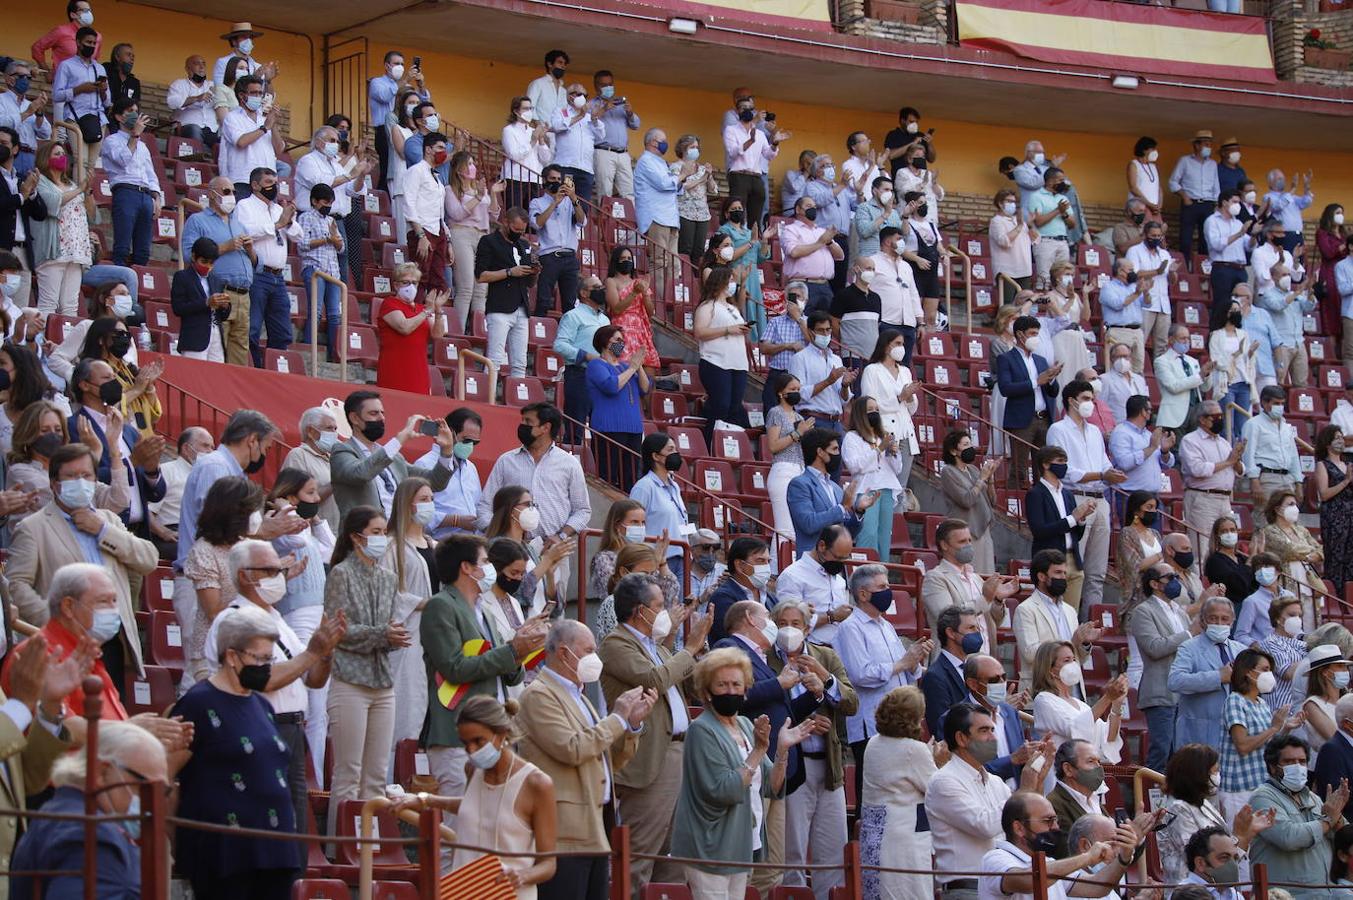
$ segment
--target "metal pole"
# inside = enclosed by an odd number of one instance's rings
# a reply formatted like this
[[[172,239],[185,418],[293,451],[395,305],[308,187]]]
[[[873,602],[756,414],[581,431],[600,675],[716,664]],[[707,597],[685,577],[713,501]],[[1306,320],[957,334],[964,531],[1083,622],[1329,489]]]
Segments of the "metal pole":
[[[631,893],[631,844],[628,826],[618,825],[613,828],[611,836],[612,854],[612,864],[610,900],[627,900]]]
[[[438,900],[440,889],[440,877],[441,837],[440,828],[441,812],[434,809],[424,809],[419,818],[419,885],[421,900]]]
[[[86,819],[84,825],[84,869],[83,892],[84,900],[97,900],[97,815],[99,811],[97,806],[98,740],[98,725],[103,706],[103,681],[98,677],[92,675],[83,680],[83,707],[87,730],[86,747],[86,771],[84,791]],[[37,652],[32,647],[29,652]]]
[[[1038,900],[1047,900],[1048,894],[1048,878],[1045,854],[1036,852],[1032,858],[1032,869],[1033,887],[1032,896]]]
[[[165,819],[168,813],[163,784],[158,782],[142,784],[140,791],[143,820],[141,844],[141,873],[142,897],[146,900],[168,900],[168,841]]]
[[[863,896],[862,876],[860,847],[858,841],[849,841],[843,849],[844,873],[846,892],[846,896],[852,900],[860,900]]]

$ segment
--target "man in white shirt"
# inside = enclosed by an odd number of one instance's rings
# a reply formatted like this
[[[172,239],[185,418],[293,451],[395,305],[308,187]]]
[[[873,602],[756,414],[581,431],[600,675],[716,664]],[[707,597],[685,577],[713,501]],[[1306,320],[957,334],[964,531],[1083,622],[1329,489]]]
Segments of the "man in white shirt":
[[[1148,394],[1148,388],[1144,378],[1140,373],[1133,371],[1133,348],[1126,344],[1112,344],[1110,349],[1111,361],[1109,369],[1102,378],[1103,386],[1100,397],[1108,404],[1116,422],[1122,422],[1127,418],[1126,405],[1129,397]]]
[[[1072,855],[1086,854],[1096,843],[1110,843],[1115,839],[1116,825],[1113,819],[1100,813],[1091,813],[1078,818],[1067,833],[1067,842],[1068,852]],[[1085,880],[1096,878],[1102,866],[1097,864],[1072,873],[1072,878]],[[1120,880],[1119,885],[1105,894],[1106,900],[1121,900],[1128,892],[1118,889],[1124,882]]]
[[[837,624],[847,618],[852,612],[844,576],[845,565],[851,558],[853,543],[849,530],[841,525],[830,525],[823,529],[814,548],[800,557],[780,572],[776,584],[776,598],[781,602],[791,600],[805,603],[813,613],[808,637],[811,642],[831,646],[837,630]]]
[[[471,456],[481,441],[482,417],[468,407],[459,407],[446,416],[446,421],[454,436],[452,474],[446,487],[434,493],[434,505],[437,517],[428,533],[439,542],[455,532],[475,532],[478,505],[481,494],[481,480]],[[414,464],[419,467],[430,468],[438,463],[441,450],[434,446]]]
[[[265,355],[259,341],[266,323],[269,350],[285,350],[292,344],[293,332],[290,317],[290,300],[286,290],[284,271],[288,255],[287,239],[302,240],[302,229],[295,219],[296,208],[290,201],[280,206],[276,201],[279,192],[277,175],[271,168],[257,168],[250,173],[250,195],[237,203],[233,218],[240,230],[250,238],[255,258],[255,272],[250,291],[250,315],[249,344],[254,366],[262,369]]]
[[[447,290],[446,270],[456,263],[444,224],[446,186],[434,170],[446,161],[448,140],[441,133],[430,133],[424,137],[422,161],[408,168],[404,177],[405,200],[404,204],[409,230],[407,241],[421,272],[420,286],[427,292]]]
[[[218,140],[218,121],[215,114],[213,101],[215,84],[206,77],[206,62],[204,57],[194,54],[186,59],[184,65],[186,76],[171,83],[167,93],[167,105],[173,112],[177,135],[201,141],[209,147],[215,146]]]
[[[1254,248],[1250,259],[1253,275],[1255,295],[1273,286],[1272,268],[1280,263],[1291,273],[1293,282],[1300,282],[1304,277],[1304,267],[1295,264],[1292,254],[1283,247],[1286,237],[1286,228],[1277,218],[1269,220],[1262,230],[1262,241]]]
[[[229,60],[234,57],[240,57],[247,61],[243,71],[252,76],[256,75],[262,81],[270,81],[277,76],[277,64],[271,61],[265,65],[258,63],[252,56],[255,38],[261,37],[264,33],[254,30],[250,22],[238,22],[233,24],[231,31],[222,35],[221,39],[227,41],[231,50],[214,63],[212,79],[217,85],[224,82],[225,68]]]
[[[1167,343],[1171,312],[1168,280],[1165,276],[1171,264],[1170,253],[1163,247],[1163,224],[1149,220],[1143,227],[1143,242],[1129,249],[1126,257],[1133,265],[1139,279],[1151,278],[1151,286],[1147,301],[1142,304],[1142,328],[1143,340],[1153,359],[1163,353]]]
[[[916,327],[923,313],[921,298],[915,282],[912,267],[903,257],[899,248],[903,241],[902,230],[892,226],[885,226],[879,231],[880,251],[870,258],[874,262],[875,276],[869,287],[881,299],[880,330],[896,330],[902,333],[907,351],[902,365],[910,367],[916,337]]]
[[[295,201],[298,211],[305,212],[311,209],[311,189],[317,184],[325,184],[333,188],[334,198],[329,214],[341,224],[352,210],[352,197],[364,194],[367,174],[371,171],[373,163],[367,160],[355,161],[350,171],[339,161],[340,141],[337,129],[330,126],[322,126],[312,135],[311,150],[299,159],[295,168]],[[348,254],[340,251],[337,256],[341,273],[346,277],[348,273]]]
[[[1330,424],[1337,426],[1346,435],[1353,435],[1353,379],[1344,385],[1345,396],[1339,400],[1335,409],[1331,416]]]
[[[556,149],[553,162],[561,167],[565,175],[573,180],[577,196],[585,202],[591,202],[594,179],[595,147],[605,139],[605,128],[601,117],[607,105],[599,101],[589,103],[585,87],[579,82],[567,87],[567,105],[557,110],[548,121]]]
[[[193,464],[198,455],[209,453],[215,449],[213,437],[205,428],[191,427],[181,433],[177,441],[177,458],[163,463],[159,469],[165,484],[165,494],[160,501],[149,504],[150,518],[150,529],[163,559],[172,561],[177,551],[177,528],[183,488]]]
[[[568,53],[560,49],[551,49],[544,55],[544,65],[545,73],[530,83],[525,93],[530,100],[535,113],[536,121],[549,123],[556,111],[566,106],[567,98],[563,80],[570,62]]]
[[[1209,329],[1214,331],[1224,326],[1234,287],[1246,281],[1246,266],[1249,252],[1253,247],[1253,240],[1249,234],[1249,227],[1239,219],[1242,210],[1241,195],[1238,190],[1229,190],[1221,195],[1215,212],[1204,221],[1204,234],[1212,267],[1210,282],[1213,300],[1210,312]]]
[[[234,184],[237,203],[249,196],[251,189],[251,176],[253,171],[260,168],[276,170],[277,156],[284,151],[283,135],[276,129],[277,107],[267,99],[263,82],[251,76],[237,79],[234,87],[239,106],[227,113],[222,122],[219,161],[220,172]]]
[[[1094,414],[1095,400],[1094,388],[1088,382],[1076,378],[1063,388],[1063,404],[1066,415],[1048,428],[1047,445],[1061,447],[1066,453],[1068,469],[1062,482],[1080,502],[1090,502],[1095,509],[1082,523],[1084,529],[1079,546],[1084,574],[1080,608],[1087,612],[1094,605],[1102,602],[1104,582],[1107,571],[1111,527],[1109,507],[1104,495],[1107,486],[1120,483],[1126,479],[1126,474],[1113,467],[1106,450],[1103,431],[1086,420]]]

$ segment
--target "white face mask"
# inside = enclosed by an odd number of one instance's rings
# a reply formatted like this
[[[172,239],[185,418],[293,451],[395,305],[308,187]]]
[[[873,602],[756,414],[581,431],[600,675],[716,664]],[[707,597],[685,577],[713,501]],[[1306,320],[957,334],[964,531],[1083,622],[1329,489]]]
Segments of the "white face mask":
[[[1233,202],[1228,205],[1227,210],[1229,215],[1233,217],[1238,216],[1241,210],[1241,204],[1237,202]]]
[[[1082,677],[1080,665],[1077,661],[1073,660],[1063,665],[1059,670],[1059,677],[1063,684],[1069,687],[1073,687],[1081,683]]]
[[[726,296],[731,297],[737,293],[738,285],[736,281],[730,280],[727,285],[725,290]]]
[[[1257,192],[1253,191],[1245,193],[1243,198],[1246,203],[1250,204],[1254,204],[1257,199]]]
[[[575,108],[580,109],[584,108],[586,106],[587,100],[585,96],[580,95],[574,97],[572,100],[572,104]]]
[[[1344,212],[1338,212],[1333,215],[1332,219],[1335,224],[1340,225],[1344,224]]]
[[[1153,163],[1157,161],[1159,154],[1157,149],[1153,149],[1147,152],[1146,158],[1148,162]]]
[[[1230,165],[1237,165],[1241,158],[1241,153],[1237,151],[1228,152],[1227,161]]]
[[[235,209],[236,203],[236,199],[234,195],[224,195],[219,200],[219,206],[222,213],[229,215]]]
[[[602,673],[603,663],[599,656],[594,652],[585,655],[577,659],[576,674],[579,681],[584,684],[589,684],[597,681]]]
[[[1299,520],[1300,514],[1300,510],[1298,506],[1294,505],[1287,505],[1282,510],[1282,517],[1289,523],[1295,524]]]
[[[912,134],[918,133],[919,129],[919,123],[913,121],[906,124],[906,129],[907,133]]]
[[[791,654],[796,653],[802,647],[804,640],[804,632],[797,627],[787,626],[778,629],[775,643],[777,647],[786,653]]]
[[[1292,279],[1290,275],[1285,275],[1280,278],[1277,283],[1279,288],[1285,291],[1290,290],[1292,285]]]
[[[441,123],[438,114],[430,114],[425,117],[425,127],[431,132],[436,132],[439,128]]]
[[[904,361],[906,356],[906,347],[903,345],[898,345],[890,349],[889,354],[892,360],[900,363]]]
[[[495,568],[491,563],[485,562],[483,566],[483,573],[476,581],[481,592],[489,592],[495,584],[497,579],[497,573]]]
[[[1211,147],[1205,146],[1200,149],[1199,154],[1203,159],[1207,159],[1211,157],[1212,153]]]
[[[401,64],[395,64],[390,67],[389,74],[395,81],[401,80],[405,72],[405,67]]]
[[[718,250],[718,256],[723,261],[729,261],[733,258],[734,248],[730,245],[725,245]]]
[[[331,452],[342,441],[337,432],[320,432],[316,444],[319,450],[326,453]]]
[[[1224,547],[1231,548],[1236,546],[1238,542],[1238,532],[1231,531],[1229,532],[1223,532],[1219,534],[1219,542]]]
[[[1277,569],[1271,566],[1265,566],[1255,571],[1255,579],[1261,586],[1268,587],[1275,583],[1277,578]]]
[[[412,302],[416,296],[418,288],[418,284],[409,284],[405,283],[398,286],[396,293],[398,297],[408,302]]]
[[[778,638],[779,630],[775,623],[768,618],[760,629],[760,632],[766,642],[768,647],[775,646],[776,642]]]
[[[893,191],[885,190],[879,194],[879,202],[885,205],[891,203],[894,197]]]
[[[1257,678],[1257,687],[1260,694],[1267,694],[1272,692],[1276,686],[1276,677],[1272,671],[1260,672]]]
[[[1131,357],[1121,357],[1113,361],[1113,369],[1121,374],[1127,374],[1131,369]]]
[[[1064,287],[1070,287],[1073,282],[1073,276],[1071,275],[1065,274],[1061,276],[1061,285]]]
[[[86,27],[91,26],[94,21],[94,16],[92,11],[86,10],[78,13],[77,18],[79,24]]]
[[[237,42],[237,48],[240,53],[245,56],[250,55],[254,46],[253,39],[247,37]]]
[[[1095,408],[1094,401],[1089,400],[1078,403],[1077,412],[1083,418],[1087,418],[1094,414]]]
[[[826,166],[821,173],[821,178],[828,181],[835,181],[837,174],[835,168],[832,166]]]
[[[518,524],[524,532],[531,532],[536,530],[540,524],[540,513],[537,507],[529,507],[517,513]]]
[[[671,616],[667,610],[663,608],[655,617],[650,627],[651,637],[655,642],[662,642],[670,634],[672,629]]]
[[[519,109],[518,116],[523,122],[530,123],[535,121],[535,114],[533,109],[528,108],[526,109]]]
[[[336,158],[339,154],[340,148],[337,142],[329,142],[322,146],[321,151],[325,156],[331,159]]]
[[[6,274],[0,284],[0,290],[8,297],[13,297],[18,291],[21,284],[21,276],[17,274]]]
[[[435,503],[430,501],[415,503],[414,519],[425,527],[429,527],[435,523],[437,518]]]
[[[258,511],[253,511],[249,517],[247,527],[247,534],[252,535],[257,534],[263,523],[263,518],[262,513]]]
[[[1035,166],[1042,166],[1046,159],[1045,154],[1041,151],[1034,153],[1032,161]]]
[[[862,269],[857,276],[857,280],[862,284],[866,286],[872,282],[875,274],[874,270],[870,269]]]
[[[1002,203],[1002,210],[1004,215],[1009,216],[1014,216],[1016,211],[1016,203],[1010,201]]]
[[[366,535],[363,550],[364,554],[370,559],[374,561],[380,560],[385,554],[388,549],[389,543],[388,535]]]
[[[760,589],[764,589],[772,576],[771,567],[769,564],[755,566],[750,580]]]
[[[1102,380],[1097,377],[1092,379],[1090,383],[1097,396],[1101,394],[1103,390]]]
[[[645,525],[631,525],[625,527],[625,539],[627,543],[640,544],[644,542],[647,536]]]
[[[1283,629],[1286,634],[1291,637],[1296,637],[1301,634],[1303,624],[1301,616],[1291,616],[1283,619]]]
[[[284,574],[280,573],[264,579],[256,584],[256,590],[260,598],[270,606],[275,606],[286,595],[286,579]]]
[[[129,294],[116,294],[112,296],[113,303],[112,310],[117,317],[124,318],[132,313],[134,304]]]

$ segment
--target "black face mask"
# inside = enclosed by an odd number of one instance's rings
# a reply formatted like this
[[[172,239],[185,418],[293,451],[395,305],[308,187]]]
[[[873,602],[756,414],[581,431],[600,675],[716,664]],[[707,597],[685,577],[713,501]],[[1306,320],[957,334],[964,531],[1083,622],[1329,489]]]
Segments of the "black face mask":
[[[1134,224],[1140,225],[1144,222],[1145,218],[1145,214],[1133,214],[1131,218]]]
[[[891,589],[885,588],[870,594],[869,601],[881,614],[885,614],[892,607],[893,597]]]
[[[1227,321],[1232,325],[1238,328],[1242,326],[1243,318],[1242,314],[1238,311],[1228,313]]]
[[[0,166],[8,163],[12,155],[12,151],[10,147],[6,145],[0,145]]]
[[[665,456],[664,464],[669,472],[676,472],[680,470],[683,460],[679,453],[674,452]]]
[[[1207,430],[1213,434],[1222,434],[1224,427],[1224,419],[1220,415],[1210,419],[1207,425]]]
[[[840,465],[841,455],[839,452],[834,454],[829,454],[827,464],[828,468],[831,469]]]
[[[606,300],[606,293],[604,288],[598,288],[592,290],[589,294],[589,298],[592,303],[600,307],[604,308]]]
[[[820,562],[824,571],[831,576],[835,576],[843,574],[845,570],[845,562],[838,560]]]
[[[1003,173],[1007,180],[1014,181],[1015,177],[1013,171],[1013,170]]]
[[[916,215],[917,215],[923,218],[928,215],[928,203],[922,203],[916,207]]]
[[[300,518],[308,520],[313,518],[317,515],[320,505],[318,502],[306,501],[299,501],[295,507],[295,511]]]
[[[740,121],[745,123],[753,121],[755,117],[755,111],[751,108],[739,110],[738,116]]]
[[[545,183],[545,189],[547,193],[552,194],[558,193],[561,187],[561,183],[552,181]]]
[[[1150,528],[1155,524],[1157,517],[1157,511],[1147,511],[1139,514],[1140,523]]]
[[[556,79],[561,79],[565,76],[566,72],[565,68],[553,67],[550,71],[551,76]]]
[[[1146,238],[1144,241],[1148,248],[1154,250],[1160,248],[1161,240],[1158,238]]]
[[[511,595],[515,595],[521,586],[523,579],[511,579],[499,573],[496,580],[496,585],[507,594]]]
[[[104,403],[111,406],[116,406],[121,402],[123,395],[123,389],[120,382],[115,379],[104,383],[99,386],[98,392],[100,400]]]
[[[818,211],[816,207],[812,208],[804,209],[804,215],[807,220],[812,221],[816,220],[818,215]]]
[[[1069,189],[1069,183],[1063,182],[1058,184],[1051,189],[1054,194],[1066,194]]]
[[[79,53],[82,58],[89,59],[93,57],[95,50],[95,46],[80,45],[78,49]]]
[[[1284,240],[1284,236],[1276,235],[1272,235],[1270,239],[1271,244],[1275,246],[1280,246]]]
[[[801,391],[790,391],[792,392],[787,392],[782,396],[785,402],[792,406],[797,406],[801,401]]]
[[[1063,596],[1068,586],[1067,579],[1060,578],[1050,579],[1045,589],[1045,593],[1054,598]]]
[[[260,188],[258,193],[269,201],[275,200],[278,195],[278,186],[275,184],[266,188]]]
[[[911,164],[915,169],[926,170],[928,165],[926,157],[918,157],[913,159]]]
[[[364,422],[362,426],[362,433],[363,437],[372,442],[379,440],[385,434],[385,422],[382,420]]]
[[[971,464],[975,461],[977,454],[976,448],[971,446],[959,452],[961,461],[967,464]]]
[[[728,220],[735,224],[741,224],[745,218],[745,211],[738,209],[729,211],[728,216]]]
[[[1060,480],[1066,477],[1068,470],[1068,463],[1053,463],[1048,466],[1048,472]]]
[[[1062,836],[1061,829],[1053,829],[1031,836],[1029,843],[1031,851],[1047,854],[1054,852]]]
[[[194,84],[200,85],[204,83],[206,79],[205,75],[192,74],[190,77]]]
[[[252,459],[248,464],[243,467],[246,474],[252,474],[256,473],[262,469],[266,462],[266,454],[261,452],[257,459]]]
[[[6,391],[11,387],[12,383],[11,377],[7,371],[0,369],[0,391]]]
[[[881,413],[875,411],[867,413],[866,417],[869,424],[876,434],[882,431],[883,425]]]
[[[109,351],[114,357],[120,358],[124,357],[129,350],[131,345],[131,338],[129,333],[123,332],[115,332],[109,342]]]
[[[739,714],[745,705],[746,699],[745,694],[710,694],[710,707],[718,714],[722,716],[733,716]]]
[[[517,437],[519,441],[524,447],[528,447],[533,443],[535,438],[532,426],[525,423],[520,423],[517,428]]]
[[[270,663],[262,665],[248,665],[242,666],[238,674],[238,678],[242,688],[252,691],[263,691],[267,686],[270,680],[272,667]]]
[[[1138,273],[1135,271],[1130,271],[1125,277],[1125,282],[1130,285],[1135,284],[1138,280]]]
[[[133,68],[133,63],[125,62],[120,64],[120,69],[124,77],[131,75]]]
[[[60,434],[50,433],[38,437],[30,446],[30,451],[32,455],[41,457],[49,460],[53,454],[64,442]]]
[[[634,269],[634,260],[620,260],[616,266],[617,272],[627,275],[632,273]]]
[[[1188,569],[1192,567],[1195,558],[1193,552],[1175,553],[1174,558],[1176,565],[1183,569]]]

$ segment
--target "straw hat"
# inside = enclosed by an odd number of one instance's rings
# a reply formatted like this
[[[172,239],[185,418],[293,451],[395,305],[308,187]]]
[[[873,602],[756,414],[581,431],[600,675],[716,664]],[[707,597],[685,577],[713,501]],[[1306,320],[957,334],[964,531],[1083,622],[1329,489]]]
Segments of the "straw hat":
[[[225,40],[229,40],[236,37],[244,37],[242,36],[255,37],[262,36],[263,32],[254,30],[251,23],[247,22],[237,22],[233,24],[232,30],[225,34],[221,35],[221,39]]]
[[[1211,141],[1214,139],[1211,131],[1207,129],[1202,129],[1196,132],[1192,140],[1195,142],[1204,141]]]

